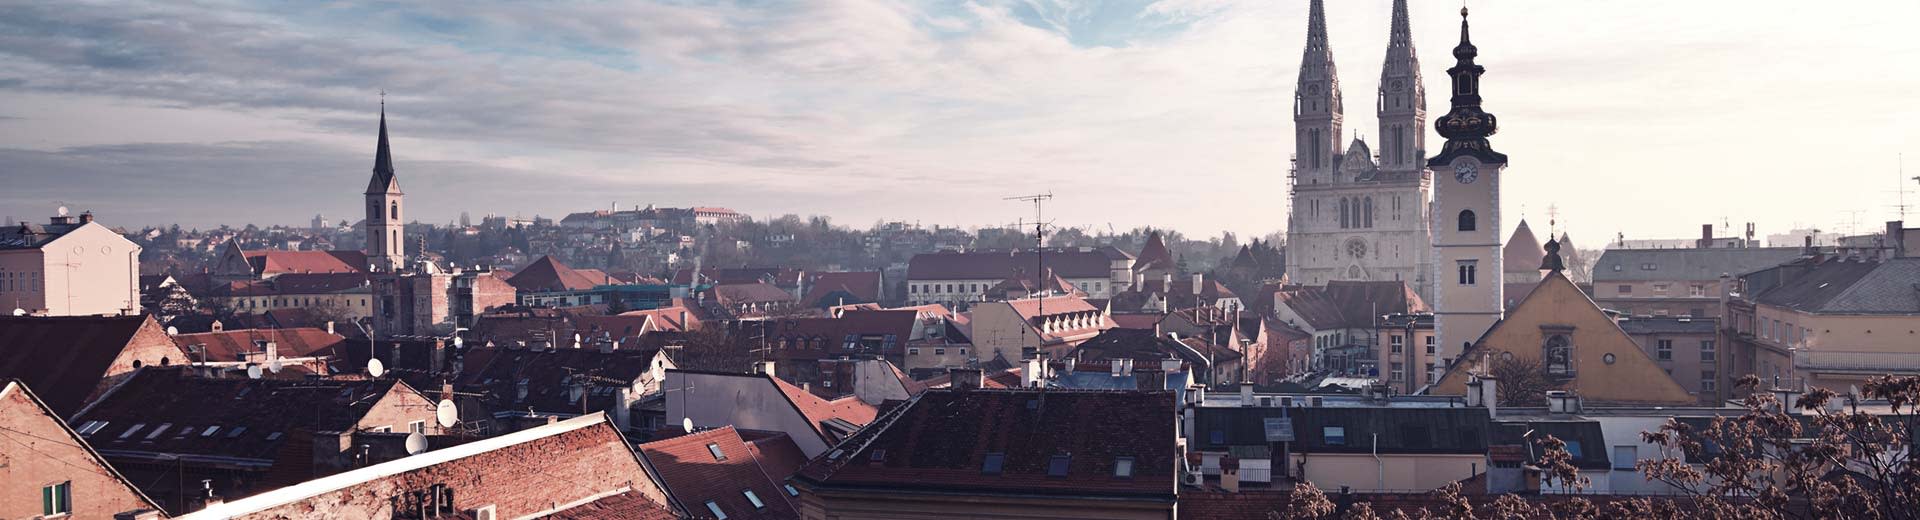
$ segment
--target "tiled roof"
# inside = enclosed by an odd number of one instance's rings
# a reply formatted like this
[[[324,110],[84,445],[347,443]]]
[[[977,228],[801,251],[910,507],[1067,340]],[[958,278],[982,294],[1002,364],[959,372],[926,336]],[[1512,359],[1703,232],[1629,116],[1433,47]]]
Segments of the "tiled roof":
[[[835,272],[817,273],[812,275],[813,279],[808,285],[808,291],[802,302],[812,305],[824,303],[839,303],[822,301],[838,291],[846,293],[852,302],[874,302],[879,300],[882,292],[882,273],[877,271],[869,272]]]
[[[1115,313],[1110,316],[1118,329],[1126,329],[1153,330],[1165,316],[1164,314],[1142,314],[1138,313],[1130,314]]]
[[[746,442],[749,449],[764,470],[777,482],[783,482],[805,465],[808,459],[790,436],[783,432],[775,432],[751,430],[738,431],[742,439]]]
[[[1696,280],[1716,280],[1723,274],[1737,277],[1750,272],[1775,266],[1799,257],[1802,252],[1800,248],[1688,248],[1684,249],[1607,249],[1592,269],[1592,277],[1595,284],[1629,281]]]
[[[1214,360],[1225,361],[1242,357],[1238,351],[1212,345],[1190,337],[1177,341],[1165,336],[1157,336],[1150,330],[1122,329],[1111,329],[1103,332],[1074,348],[1068,356],[1077,358],[1084,362],[1101,362],[1116,359],[1130,359],[1142,361],[1153,361],[1176,357],[1195,366],[1209,365],[1208,353],[1213,354]]]
[[[775,285],[767,283],[749,283],[745,284],[725,284],[712,287],[710,291],[714,301],[723,305],[735,305],[789,302],[794,301],[793,295]]]
[[[712,502],[730,519],[784,519],[797,517],[797,513],[782,485],[785,477],[766,468],[731,425],[640,445],[638,450],[659,476],[663,488],[687,512],[697,518],[711,518],[712,514],[706,504]],[[750,490],[762,504],[757,508],[746,495]]]
[[[480,394],[499,409],[559,413],[579,413],[582,409],[595,410],[605,409],[619,398],[615,394],[620,388],[629,388],[649,372],[657,350],[648,349],[621,349],[606,353],[590,345],[585,348],[566,347],[535,352],[530,349],[470,348],[462,357],[462,371],[456,384],[460,391]],[[524,398],[519,394],[524,385],[526,392]]]
[[[225,297],[330,294],[350,292],[365,292],[370,290],[367,275],[363,273],[341,272],[339,273],[287,273],[269,279],[233,282],[224,289]]]
[[[172,336],[174,343],[184,350],[196,345],[205,345],[205,361],[225,362],[230,361],[246,361],[246,354],[263,353],[257,342],[274,342],[280,357],[330,356],[335,354],[334,349],[347,341],[344,337],[315,328],[290,328],[286,329],[250,329],[190,334],[180,334]],[[196,355],[194,361],[203,360]]]
[[[550,256],[542,256],[507,280],[507,282],[521,292],[557,292],[587,290],[608,283],[605,275],[594,276],[571,268]]]
[[[129,451],[229,457],[259,461],[274,461],[282,444],[294,432],[348,432],[397,382],[390,379],[293,381],[234,378],[204,378],[185,375],[183,367],[144,367],[74,419],[73,423],[106,422],[87,436],[93,445],[109,455]],[[431,402],[418,398],[424,408],[421,417],[432,418]]]
[[[296,273],[364,273],[368,264],[365,252],[355,250],[312,251],[248,250],[243,252],[244,257],[258,275],[265,276]]]
[[[1546,254],[1542,245],[1523,218],[1503,248],[1503,270],[1510,272],[1537,272]]]
[[[1173,396],[1163,392],[1114,392],[1003,390],[926,391],[827,454],[812,461],[796,476],[824,489],[839,487],[978,494],[1058,495],[1173,500],[1176,484],[1175,413]],[[1117,462],[1130,456],[1131,477],[1115,476]],[[1066,471],[1062,474],[1048,474],[1058,456]],[[990,457],[999,471],[990,471]]]
[[[1920,258],[1896,258],[1877,262],[1834,259],[1806,268],[1786,283],[1765,290],[1754,296],[1759,303],[1813,313],[1862,314],[1920,314]],[[1783,272],[1795,268],[1783,267]]]
[[[0,228],[0,250],[15,249],[35,249],[55,240],[84,225],[77,222],[65,224],[38,224],[21,221],[18,225]]]
[[[1353,327],[1371,327],[1373,318],[1378,315],[1426,311],[1426,304],[1402,281],[1332,281],[1323,286],[1297,286],[1284,288],[1275,293],[1277,302],[1290,308],[1312,327],[1318,329]]]
[[[0,316],[0,378],[15,378],[28,385],[58,413],[67,416],[78,410],[106,376],[115,361],[145,327],[149,333],[164,339],[164,334],[148,315],[106,317],[26,317]],[[184,361],[187,356],[183,353],[172,357],[173,361]]]
[[[1173,269],[1177,267],[1176,262],[1170,250],[1164,241],[1160,232],[1153,230],[1149,235],[1140,253],[1135,259],[1133,266],[1133,272],[1140,272],[1152,269]]]
[[[1014,251],[996,250],[990,251],[929,253],[914,255],[909,261],[908,278],[915,280],[1003,280],[1021,270],[1034,271],[1040,265],[1035,253],[1030,250]],[[1068,278],[1107,278],[1111,276],[1111,260],[1108,254],[1098,250],[1062,249],[1048,249],[1045,254],[1045,266],[1057,275]]]
[[[858,426],[865,425],[873,421],[878,412],[877,408],[852,395],[830,400],[814,395],[806,390],[776,378],[769,378],[776,386],[808,420],[812,427],[830,440],[839,440],[825,424],[836,419]]]

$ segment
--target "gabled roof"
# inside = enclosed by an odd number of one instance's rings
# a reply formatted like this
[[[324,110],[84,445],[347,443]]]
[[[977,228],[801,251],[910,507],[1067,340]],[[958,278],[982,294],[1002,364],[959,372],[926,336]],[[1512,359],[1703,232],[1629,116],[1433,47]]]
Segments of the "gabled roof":
[[[1150,232],[1140,253],[1136,257],[1132,268],[1135,273],[1153,269],[1171,270],[1177,267],[1176,261],[1159,231]]]
[[[238,459],[265,467],[277,458],[282,445],[293,432],[349,432],[396,384],[424,404],[422,418],[432,420],[431,402],[396,380],[336,380],[290,381],[269,379],[205,378],[186,375],[184,367],[144,367],[75,417],[73,423],[85,425],[96,420],[104,423],[87,436],[95,446],[110,455],[129,452],[166,453]]]
[[[1812,313],[1849,314],[1920,314],[1920,258],[1895,258],[1877,262],[1869,262],[1840,259],[1828,260],[1805,269],[1785,283],[1765,290],[1754,297],[1758,303]]]
[[[1503,270],[1511,272],[1536,272],[1541,265],[1545,254],[1542,244],[1533,233],[1523,218],[1503,248]]]
[[[0,415],[6,416],[10,422],[29,420],[32,415],[49,422],[63,434],[58,438],[39,438],[18,444],[32,451],[35,457],[59,463],[66,466],[85,470],[89,473],[107,476],[121,486],[123,490],[148,508],[158,511],[160,507],[110,464],[26,385],[16,379],[0,379]],[[66,448],[78,448],[78,457],[65,457]],[[7,436],[17,439],[26,433],[9,431]],[[88,500],[105,502],[107,497],[93,496]],[[89,491],[111,491],[103,488]],[[4,451],[12,451],[10,445]],[[43,443],[53,443],[49,447]]]
[[[607,283],[605,276],[594,277],[590,274],[570,268],[551,256],[542,256],[507,280],[516,290],[530,293],[576,291],[587,290]]]
[[[717,285],[708,290],[714,302],[723,305],[739,305],[790,302],[794,301],[793,295],[772,284],[760,282],[754,283]]]
[[[808,285],[808,291],[802,301],[810,305],[833,304],[842,303],[837,301],[825,301],[837,293],[844,293],[848,298],[847,303],[875,302],[879,300],[882,292],[882,273],[877,271],[868,272],[837,272],[815,273],[812,280]]]
[[[1609,249],[1603,252],[1592,270],[1593,283],[1633,281],[1695,280],[1716,280],[1723,274],[1737,277],[1747,273],[1775,266],[1799,257],[1803,252],[1800,248],[1696,248],[1674,249]]]
[[[65,223],[36,224],[23,221],[16,226],[0,227],[0,250],[40,248],[73,232],[87,226],[100,226],[103,230],[108,229],[95,222],[83,222],[67,217],[71,222]]]
[[[69,416],[80,408],[112,368],[114,363],[144,329],[164,339],[164,333],[148,315],[103,317],[30,317],[0,316],[0,378],[15,378],[33,388],[59,415]],[[171,358],[177,362],[186,360],[183,352]]]
[[[711,516],[705,503],[712,502],[731,519],[781,519],[798,517],[796,508],[782,486],[786,476],[765,465],[732,426],[723,427],[638,445],[638,450],[659,477],[666,492],[684,510],[697,517]],[[745,495],[744,491],[752,491],[761,502],[762,507],[755,507]]]
[[[368,264],[365,252],[353,250],[312,251],[252,250],[242,250],[243,256],[258,276],[270,276],[293,273],[365,273]]]
[[[986,495],[999,494],[1118,498],[1172,502],[1176,486],[1175,421],[1174,398],[1167,392],[968,390],[924,392],[827,454],[812,461],[795,476],[819,488],[845,488]],[[1132,477],[1115,477],[1115,465],[1123,458],[1131,458]],[[1064,456],[1065,474],[1049,476],[1056,456]],[[998,471],[990,471],[989,457],[998,462]]]
[[[841,440],[826,424],[837,419],[857,426],[865,425],[872,422],[878,413],[877,408],[860,400],[857,396],[851,395],[831,400],[819,397],[806,390],[776,378],[768,378],[809,421],[811,426],[830,442]]]
[[[1375,316],[1426,311],[1426,304],[1402,281],[1332,281],[1323,286],[1298,286],[1283,288],[1275,293],[1277,303],[1287,307],[1314,329],[1323,329],[1354,327],[1371,327]]]
[[[630,388],[651,370],[658,350],[626,348],[605,352],[589,344],[586,348],[566,347],[536,351],[530,349],[470,348],[462,357],[462,371],[455,386],[462,391],[480,394],[502,410],[529,410],[550,413],[580,413],[581,409],[601,410],[618,401],[616,393],[622,388]],[[519,394],[524,385],[526,392],[524,397]]]
[[[334,349],[347,342],[344,337],[315,328],[287,328],[283,329],[248,329],[190,334],[178,334],[171,337],[174,343],[183,350],[198,345],[205,345],[205,359],[196,354],[192,361],[209,361],[220,362],[245,361],[248,354],[263,354],[257,342],[270,342],[275,343],[279,357],[335,356]]]

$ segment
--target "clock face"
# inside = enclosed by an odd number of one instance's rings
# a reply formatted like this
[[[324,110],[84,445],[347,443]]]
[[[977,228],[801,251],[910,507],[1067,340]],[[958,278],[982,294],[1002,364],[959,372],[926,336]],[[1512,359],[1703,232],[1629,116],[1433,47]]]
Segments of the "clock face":
[[[1403,81],[1396,80],[1391,83],[1391,90],[1396,91],[1401,91],[1404,87]]]
[[[1473,161],[1467,160],[1458,162],[1454,165],[1456,181],[1465,184],[1473,183],[1477,178],[1477,164]]]

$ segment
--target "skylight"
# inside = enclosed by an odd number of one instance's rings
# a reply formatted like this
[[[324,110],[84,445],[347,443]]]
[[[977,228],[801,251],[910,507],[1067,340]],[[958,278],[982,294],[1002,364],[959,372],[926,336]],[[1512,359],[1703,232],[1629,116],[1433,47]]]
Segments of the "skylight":
[[[714,516],[718,520],[726,520],[728,517],[720,508],[718,504],[714,501],[708,501],[704,503],[708,509]]]
[[[790,484],[785,484],[784,487],[787,492],[790,496],[799,496],[799,491],[795,487]]]
[[[716,461],[722,461],[726,460],[726,457],[722,450],[717,443],[710,443],[706,445],[707,449]]]
[[[742,493],[754,507],[756,509],[765,509],[765,504],[757,495],[753,490],[743,490]]]
[[[1055,455],[1051,457],[1048,466],[1048,477],[1064,477],[1067,475],[1070,461],[1070,456],[1066,455]]]
[[[134,435],[144,427],[145,423],[139,423],[134,425],[117,437],[119,439],[126,439]]]
[[[982,470],[982,474],[993,475],[1001,474],[1003,468],[1004,458],[1004,453],[988,453],[983,456]]]
[[[1115,478],[1131,478],[1133,475],[1133,469],[1134,459],[1131,457],[1117,457],[1115,461],[1114,474]]]

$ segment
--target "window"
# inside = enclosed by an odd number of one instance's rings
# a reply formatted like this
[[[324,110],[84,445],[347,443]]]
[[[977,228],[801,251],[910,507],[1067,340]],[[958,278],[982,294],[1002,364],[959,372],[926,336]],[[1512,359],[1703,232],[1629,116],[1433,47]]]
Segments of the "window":
[[[935,351],[935,355],[939,355],[944,356],[946,352],[945,353],[945,348],[936,348]]]
[[[1700,343],[1700,360],[1706,362],[1710,362],[1715,361],[1716,357],[1715,347],[1716,347],[1714,340],[1702,340]]]
[[[991,475],[996,475],[1001,474],[1003,468],[1004,458],[1004,453],[988,453],[983,456],[982,469],[982,474]]]
[[[1055,455],[1050,458],[1047,471],[1049,477],[1062,478],[1067,475],[1070,463],[1070,455]]]
[[[1702,392],[1710,392],[1715,391],[1717,383],[1717,373],[1713,370],[1702,370],[1701,375],[1700,388]]]
[[[390,215],[389,219],[397,221],[400,219],[399,215],[399,211],[397,202],[390,203]]]
[[[1400,362],[1391,362],[1390,380],[1398,382],[1405,380],[1404,369],[1404,363]]]
[[[1477,218],[1473,211],[1469,210],[1463,210],[1458,214],[1457,221],[1457,229],[1462,232],[1475,231],[1477,228]]]
[[[870,460],[874,462],[884,462],[886,459],[886,449],[874,449],[870,455]]]
[[[230,439],[235,439],[242,435],[247,430],[247,426],[236,426],[226,434],[225,438]]]
[[[1656,358],[1660,360],[1672,360],[1672,340],[1657,340]]]
[[[783,486],[787,493],[791,496],[798,497],[799,491],[795,487],[790,484],[784,484]]]
[[[1340,228],[1345,229],[1350,227],[1350,205],[1347,198],[1342,198],[1339,202],[1339,224]]]
[[[716,461],[723,461],[727,459],[720,446],[716,443],[710,443],[705,446]]]
[[[1653,283],[1653,289],[1656,294],[1665,294],[1668,289],[1668,284],[1664,283]]]
[[[71,482],[67,481],[43,487],[43,516],[49,516],[67,514],[71,514]]]
[[[1346,445],[1346,439],[1344,427],[1338,426],[1327,426],[1323,428],[1323,441],[1325,445],[1332,446],[1342,446]]]
[[[749,489],[750,490],[743,490],[742,493],[754,507],[756,510],[765,509],[765,503],[759,498],[755,492]]]
[[[1625,295],[1632,294],[1633,285],[1622,284],[1617,286],[1617,290],[1618,294]]]
[[[1117,457],[1115,461],[1114,472],[1114,477],[1119,478],[1131,478],[1133,473],[1134,457]]]
[[[1434,355],[1436,352],[1436,336],[1429,335],[1425,337],[1425,350],[1428,355]]]
[[[1632,470],[1636,469],[1637,455],[1637,446],[1631,445],[1621,445],[1613,447],[1613,453],[1612,468],[1618,470]]]
[[[716,519],[721,520],[725,520],[729,517],[720,508],[718,504],[714,501],[706,501],[705,505],[709,511],[713,514]]]
[[[1209,441],[1215,445],[1224,445],[1226,442],[1223,430],[1215,429],[1209,431]]]
[[[1363,214],[1364,218],[1362,227],[1367,228],[1373,228],[1373,203],[1371,197],[1366,197],[1363,201],[1362,205],[1364,208]]]
[[[1457,260],[1458,282],[1461,285],[1475,285],[1477,282],[1477,260]]]
[[[1689,286],[1689,296],[1694,297],[1703,297],[1706,295],[1705,286],[1701,284],[1693,284]]]
[[[425,434],[425,421],[421,420],[422,421],[413,421],[409,423],[408,428],[410,432]]]
[[[1402,353],[1404,349],[1404,336],[1396,334],[1390,336],[1390,343],[1391,353],[1398,354]]]
[[[1580,458],[1583,456],[1580,441],[1572,440],[1565,441],[1565,449],[1569,455],[1575,458]]]
[[[134,435],[144,427],[144,423],[138,423],[122,433],[117,439],[127,439]]]
[[[89,421],[76,431],[83,436],[90,436],[111,423],[107,421]]]
[[[1427,381],[1432,381],[1438,379],[1439,376],[1435,373],[1435,363],[1425,363],[1425,373],[1428,377]]]
[[[908,355],[916,356],[920,354],[920,348],[908,348]]]

